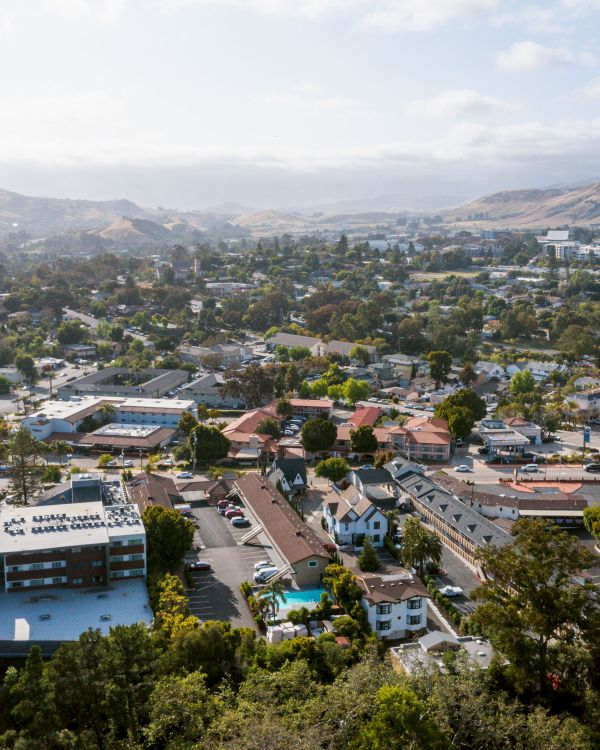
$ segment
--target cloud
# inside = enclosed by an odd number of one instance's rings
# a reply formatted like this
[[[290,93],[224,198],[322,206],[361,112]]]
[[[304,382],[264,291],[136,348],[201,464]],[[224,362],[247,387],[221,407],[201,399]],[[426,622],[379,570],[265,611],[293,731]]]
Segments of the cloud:
[[[357,114],[363,111],[360,103],[355,99],[334,95],[327,95],[317,85],[310,83],[304,83],[285,92],[276,92],[267,97],[269,103],[309,115],[340,115]]]
[[[153,0],[153,5],[163,11],[170,12],[188,7],[201,6],[227,6],[236,8],[245,9],[264,14],[294,16],[315,19],[333,11],[348,10],[353,7],[362,5],[367,0]]]
[[[548,47],[532,41],[514,42],[509,48],[500,52],[496,56],[496,65],[498,69],[508,71],[530,71],[553,67],[565,67],[577,65],[590,65],[594,64],[595,59],[591,53],[586,52],[574,53],[563,47]]]
[[[456,89],[446,91],[436,96],[426,99],[417,99],[409,104],[408,111],[414,115],[430,117],[452,117],[464,115],[476,115],[497,110],[515,110],[515,104],[501,100],[494,97],[483,95],[471,89]]]
[[[447,22],[458,20],[467,20],[493,12],[498,7],[498,0],[379,0],[371,4],[371,10],[367,14],[365,19],[367,24],[390,30],[406,28],[413,30],[428,30]]]
[[[593,81],[583,88],[583,93],[586,98],[594,100],[595,99],[600,99],[600,79],[596,79],[598,80]]]

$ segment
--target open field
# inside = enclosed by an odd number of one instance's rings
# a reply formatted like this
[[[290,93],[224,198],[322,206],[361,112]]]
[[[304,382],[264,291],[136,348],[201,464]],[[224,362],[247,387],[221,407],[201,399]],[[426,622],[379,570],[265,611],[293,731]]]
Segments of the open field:
[[[411,278],[417,281],[431,281],[437,279],[443,279],[452,275],[467,278],[474,278],[481,273],[481,269],[471,270],[467,271],[459,270],[432,272],[417,272],[411,273]]]

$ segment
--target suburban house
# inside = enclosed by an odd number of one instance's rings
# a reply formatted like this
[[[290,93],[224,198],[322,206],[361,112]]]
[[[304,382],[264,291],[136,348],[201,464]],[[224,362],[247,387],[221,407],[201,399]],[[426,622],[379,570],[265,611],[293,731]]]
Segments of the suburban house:
[[[588,417],[594,417],[598,415],[600,411],[600,388],[594,388],[580,392],[569,394],[566,401],[576,403],[576,408]]]
[[[321,341],[317,344],[315,354],[318,356],[325,356],[329,354],[337,354],[346,359],[350,359],[350,352],[354,347],[359,346],[368,352],[373,362],[377,356],[377,352],[376,347],[370,345],[334,340],[327,342]]]
[[[341,546],[350,545],[361,548],[365,536],[370,536],[375,547],[382,547],[388,528],[388,520],[384,513],[380,510],[364,495],[352,485],[338,494],[333,492],[330,500],[325,502],[323,508],[323,514],[328,534],[334,539],[335,543]]]
[[[235,480],[233,492],[251,511],[258,523],[245,538],[247,543],[253,538],[252,532],[256,535],[263,531],[299,586],[319,586],[330,560],[330,555],[316,535],[300,518],[288,502],[273,486],[269,481],[255,473],[248,473]]]
[[[97,351],[96,346],[92,344],[75,343],[73,344],[67,344],[63,345],[63,353],[67,359],[95,359]]]
[[[393,478],[389,471],[385,468],[368,468],[364,467],[351,471],[348,477],[353,486],[357,488],[359,492],[374,501],[384,501],[395,497],[396,493],[396,486]]]
[[[482,669],[487,669],[490,665],[495,653],[493,648],[489,641],[481,637],[467,636],[455,636],[450,633],[435,630],[427,633],[415,642],[405,643],[391,649],[391,653],[405,672],[409,674],[435,664],[442,673],[449,671],[442,656],[448,652],[464,652],[467,656],[468,662]]]
[[[478,376],[482,376],[486,381],[494,378],[500,380],[506,377],[506,372],[503,366],[496,363],[488,361],[478,361],[474,366],[474,371]]]
[[[142,472],[135,475],[127,482],[125,491],[129,501],[137,506],[141,515],[149,507],[160,506],[168,510],[173,509],[173,503],[181,499],[181,494],[172,478],[147,472]]]
[[[320,340],[314,337],[279,332],[265,340],[265,346],[267,350],[272,351],[278,346],[283,346],[290,349],[297,347],[307,348],[312,351],[313,348],[318,344]]]
[[[278,346],[283,346],[287,348],[292,348],[299,347],[308,348],[314,356],[323,356],[334,353],[339,355],[345,359],[349,359],[350,351],[356,346],[360,346],[367,350],[373,361],[377,357],[376,347],[368,345],[358,344],[351,342],[333,340],[328,342],[313,337],[279,332],[265,340],[265,345],[268,351],[272,351]]]
[[[420,416],[409,419],[404,426],[398,426],[390,429],[389,434],[390,445],[401,455],[405,456],[410,460],[444,462],[449,461],[452,440],[448,430],[446,420],[429,416]]]
[[[383,639],[395,639],[407,637],[412,632],[426,629],[429,592],[417,578],[407,570],[394,575],[383,575],[363,574],[357,578],[357,582],[363,592],[362,605],[373,632]]]
[[[256,460],[263,455],[274,453],[273,440],[272,435],[258,434],[257,429],[262,419],[274,417],[272,413],[264,409],[256,409],[242,415],[225,426],[222,430],[223,434],[230,440],[231,444],[228,457],[240,460]]]
[[[307,489],[307,481],[306,464],[304,458],[284,458],[276,457],[267,475],[268,480],[276,487],[280,487],[281,491],[289,495],[298,493]]]

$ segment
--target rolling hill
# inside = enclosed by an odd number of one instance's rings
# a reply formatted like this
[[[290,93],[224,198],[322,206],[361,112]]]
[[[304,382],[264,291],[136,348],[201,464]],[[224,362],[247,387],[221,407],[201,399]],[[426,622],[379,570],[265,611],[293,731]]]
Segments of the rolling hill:
[[[513,228],[542,228],[547,226],[572,225],[586,226],[591,224],[600,223],[600,181],[573,188],[559,188],[503,191],[481,198],[445,212],[445,219],[453,223],[483,226]]]

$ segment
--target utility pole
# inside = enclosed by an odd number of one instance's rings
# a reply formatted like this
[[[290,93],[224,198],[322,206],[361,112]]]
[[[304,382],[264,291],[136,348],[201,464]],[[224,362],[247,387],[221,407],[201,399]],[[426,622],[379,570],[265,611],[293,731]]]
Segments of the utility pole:
[[[197,434],[194,429],[192,436],[192,474],[195,474],[196,463],[197,457]]]

